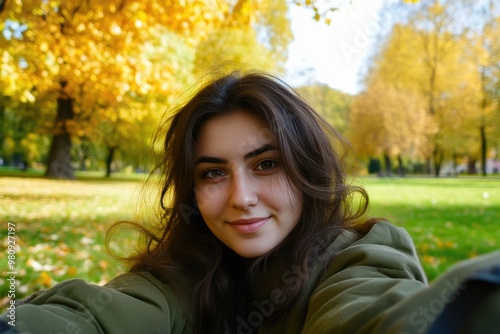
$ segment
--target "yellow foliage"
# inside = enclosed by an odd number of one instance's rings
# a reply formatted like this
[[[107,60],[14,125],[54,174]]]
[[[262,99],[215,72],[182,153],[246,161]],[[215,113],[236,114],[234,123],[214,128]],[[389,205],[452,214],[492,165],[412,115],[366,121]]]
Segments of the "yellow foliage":
[[[436,131],[432,120],[426,112],[423,101],[422,96],[416,92],[404,87],[400,87],[389,81],[373,77],[365,91],[356,97],[351,112],[351,128],[349,132],[349,136],[358,154],[365,156],[375,156],[385,154],[393,156],[398,155],[415,158],[425,156],[428,150],[428,137]]]
[[[429,255],[425,255],[423,256],[422,257],[422,262],[425,264],[429,265],[433,267],[437,267],[440,263],[441,261],[435,257]]]
[[[15,151],[15,143],[14,139],[10,136],[8,136],[4,138],[2,145],[2,151],[6,158],[11,158]]]
[[[40,115],[37,119],[53,119],[56,112],[54,105],[65,98],[71,102],[71,114],[66,120],[44,128],[53,133],[66,132],[70,135],[110,147],[126,144],[141,152],[147,145],[154,128],[168,105],[191,84],[198,80],[195,76],[195,52],[200,49],[197,71],[206,70],[205,64],[236,63],[231,69],[240,69],[243,65],[253,69],[272,70],[285,63],[288,46],[292,38],[287,12],[288,6],[286,0],[273,1],[259,0],[199,0],[195,1],[173,0],[167,1],[79,0],[71,1],[53,0],[47,1],[25,0],[19,1],[7,1],[5,10],[0,13],[0,22],[14,22],[24,30],[20,38],[0,39],[1,55],[0,95],[12,96],[12,101],[33,104]],[[27,137],[21,144],[24,155],[36,160],[34,142]],[[266,36],[267,40],[261,43],[256,32]],[[201,58],[209,61],[200,63]]]
[[[77,275],[77,271],[78,271],[76,267],[72,266],[68,268],[67,273],[70,276],[75,276]]]
[[[99,266],[101,269],[101,270],[105,271],[107,270],[109,266],[109,262],[105,260],[101,260],[100,262],[99,260]]]
[[[43,271],[42,271],[38,279],[38,283],[40,283],[43,287],[48,288],[52,286],[53,285],[53,281],[52,278],[47,272]]]
[[[200,44],[197,51],[195,62],[195,67],[196,71],[202,74],[212,71],[215,69],[220,72],[227,73],[235,70],[256,69],[266,71],[273,71],[275,66],[269,50],[257,42],[256,32],[251,30],[245,31],[231,28],[219,31],[208,37],[207,40]],[[208,49],[215,51],[208,53],[204,51]]]
[[[173,94],[177,91],[164,91],[177,86],[175,70],[167,65],[174,63],[170,57],[176,53],[168,45],[155,43],[168,35],[178,35],[186,45],[194,46],[218,29],[229,26],[247,30],[253,25],[262,5],[260,1],[241,0],[234,4],[224,0],[211,0],[187,2],[181,0],[165,2],[161,1],[133,1],[103,0],[90,2],[82,1],[39,1],[7,2],[7,7],[0,15],[1,21],[6,19],[16,22],[24,22],[27,28],[22,38],[1,42],[8,52],[4,52],[2,64],[2,80],[10,75],[3,75],[5,71],[12,72],[13,62],[11,55],[24,59],[28,65],[25,72],[31,80],[24,83],[26,87],[11,87],[24,92],[24,101],[32,101],[33,97],[27,93],[35,85],[38,91],[56,92],[61,89],[60,81],[68,82],[64,92],[77,100],[83,108],[92,108],[96,103],[110,105],[123,101],[123,96],[132,91],[142,95]],[[142,53],[154,43],[157,55],[163,54],[165,62],[159,56],[154,61]],[[168,71],[170,76],[160,75]]]
[[[379,154],[383,151],[391,155],[403,153],[406,157],[428,158],[434,153],[441,152],[448,158],[458,155],[479,156],[479,128],[486,128],[489,140],[494,140],[498,127],[495,123],[498,107],[496,100],[486,88],[492,89],[497,81],[500,55],[496,50],[500,50],[498,25],[484,17],[474,19],[483,20],[484,29],[461,29],[460,24],[466,24],[459,15],[449,9],[451,1],[445,4],[435,3],[420,7],[411,14],[407,22],[395,25],[375,56],[365,79],[365,90],[357,97],[352,114],[352,134],[355,144],[362,154]]]

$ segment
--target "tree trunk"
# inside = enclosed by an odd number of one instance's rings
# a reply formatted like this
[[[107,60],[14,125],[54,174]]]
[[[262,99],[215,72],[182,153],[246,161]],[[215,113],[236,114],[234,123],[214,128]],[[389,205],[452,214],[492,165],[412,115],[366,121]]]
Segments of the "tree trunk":
[[[116,151],[116,147],[108,147],[108,153],[106,161],[106,177],[110,177],[112,172],[111,166],[114,159],[114,156]]]
[[[434,163],[435,171],[434,169],[435,175],[435,177],[439,177],[440,175],[440,171],[444,157],[443,150],[437,146],[436,146],[433,152]]]
[[[398,155],[397,159],[398,163],[398,175],[403,177],[404,175],[405,177],[405,170],[403,162],[401,155]]]
[[[71,152],[72,144],[70,131],[68,127],[68,122],[72,121],[74,117],[73,105],[73,101],[70,97],[62,96],[57,98],[57,112],[54,133],[49,151],[45,176],[60,179],[74,179],[74,171],[71,165]]]
[[[486,130],[484,125],[483,124],[480,128],[481,144],[481,167],[482,175],[485,176],[487,175],[486,165],[487,145]]]
[[[477,160],[475,159],[469,158],[468,165],[468,174],[472,175],[476,174],[476,164]]]
[[[429,175],[431,175],[432,171],[431,157],[426,157],[424,167],[424,174]]]
[[[458,158],[458,156],[455,152],[452,156],[452,175],[457,176],[458,174],[457,168],[458,166],[458,162],[457,164]]]
[[[370,158],[368,168],[368,173],[371,174],[377,174],[379,177],[381,173],[381,168],[379,159],[375,158]]]
[[[387,177],[390,177],[392,174],[392,165],[391,160],[389,154],[385,153],[384,154],[385,172]]]

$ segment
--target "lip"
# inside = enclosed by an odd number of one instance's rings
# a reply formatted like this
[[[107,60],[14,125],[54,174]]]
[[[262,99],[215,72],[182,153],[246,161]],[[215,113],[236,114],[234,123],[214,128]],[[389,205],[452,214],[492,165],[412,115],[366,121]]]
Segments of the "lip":
[[[230,226],[236,230],[241,233],[248,234],[254,233],[261,229],[268,221],[270,217],[261,217],[259,218],[241,219],[229,222],[228,222]]]

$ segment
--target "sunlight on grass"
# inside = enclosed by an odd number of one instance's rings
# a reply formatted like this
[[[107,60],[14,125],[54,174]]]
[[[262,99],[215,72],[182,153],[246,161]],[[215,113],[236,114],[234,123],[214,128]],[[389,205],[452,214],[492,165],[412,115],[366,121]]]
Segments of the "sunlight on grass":
[[[138,197],[141,192],[141,182],[133,181],[64,181],[30,178],[5,178],[0,178],[0,221],[5,230],[8,222],[15,223],[17,252],[16,263],[18,275],[17,297],[23,297],[37,290],[46,288],[60,281],[71,278],[82,278],[94,283],[103,284],[123,270],[123,266],[108,254],[105,247],[105,234],[110,225],[120,220],[134,220],[141,214],[138,208]],[[133,240],[124,236],[110,244],[111,249],[121,255],[133,250]],[[3,250],[0,256],[1,263],[6,263],[6,237],[1,243]],[[0,293],[5,296],[7,287],[2,279],[0,286]]]
[[[21,298],[66,279],[81,278],[94,283],[103,284],[124,270],[123,265],[108,254],[104,244],[105,233],[113,223],[123,220],[144,221],[148,219],[148,212],[157,206],[157,201],[151,192],[142,190],[144,177],[132,177],[122,176],[118,179],[107,179],[87,175],[82,181],[61,181],[36,178],[0,177],[0,221],[5,233],[8,222],[16,224],[16,268],[18,272],[17,297]],[[431,280],[458,261],[491,251],[499,248],[500,232],[500,179],[416,179],[364,178],[359,180],[368,190],[371,200],[371,215],[385,217],[397,225],[405,227],[413,238],[423,267]],[[109,247],[120,256],[133,251],[135,237],[127,229],[115,237]],[[5,236],[1,243],[0,261],[5,264],[7,241]],[[0,281],[0,293],[5,297],[7,287],[4,279]],[[0,302],[5,304],[6,298]]]
[[[423,266],[431,281],[439,274],[458,261],[492,251],[500,248],[500,179],[431,179],[368,178],[360,180],[369,192],[371,202],[371,215],[386,217],[396,224],[406,228],[414,240]]]

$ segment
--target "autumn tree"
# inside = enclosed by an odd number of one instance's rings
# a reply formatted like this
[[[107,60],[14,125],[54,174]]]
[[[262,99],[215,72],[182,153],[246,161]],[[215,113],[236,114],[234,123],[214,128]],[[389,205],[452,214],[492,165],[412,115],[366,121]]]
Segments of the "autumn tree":
[[[17,127],[12,124],[14,119],[19,119],[21,115],[12,115],[13,111],[19,105],[27,105],[35,102],[35,97],[30,89],[18,89],[29,83],[29,79],[22,70],[22,66],[26,65],[22,62],[16,62],[16,60],[7,50],[3,50],[0,54],[0,156],[8,155],[10,149],[3,150],[4,146],[9,147],[14,146],[12,130]],[[9,24],[4,24],[3,36],[11,38],[21,38],[23,29],[18,25],[11,23]]]
[[[500,69],[500,41],[498,37],[500,33],[500,7],[492,0],[477,3],[470,7],[467,13],[471,23],[469,29],[463,38],[463,46],[465,58],[468,64],[466,85],[470,91],[467,95],[469,108],[468,113],[471,117],[471,121],[479,138],[478,143],[479,148],[475,155],[480,156],[482,173],[485,176],[489,141],[494,142],[500,131],[500,120],[498,112],[500,105],[499,87]]]
[[[415,40],[417,49],[420,55],[419,67],[421,68],[424,80],[420,88],[422,93],[426,96],[428,113],[440,124],[448,121],[444,116],[440,108],[441,100],[447,96],[446,91],[449,87],[447,84],[454,76],[445,68],[451,64],[456,64],[457,46],[457,40],[464,28],[460,24],[461,19],[458,15],[461,3],[456,1],[443,1],[433,0],[431,1],[422,1],[419,5],[415,6],[414,11],[410,17],[408,25],[415,28],[416,36]],[[439,177],[441,166],[445,158],[445,152],[442,146],[443,139],[441,132],[437,132],[433,139],[432,160],[434,164],[434,174]]]
[[[247,16],[254,16],[259,7],[246,5],[251,1],[230,2],[221,0],[201,1],[189,4],[183,1],[172,1],[166,4],[160,1],[128,1],[122,0],[100,1],[45,2],[32,0],[20,2],[7,1],[0,15],[1,28],[5,29],[7,22],[13,22],[23,29],[21,38],[2,38],[1,45],[14,59],[14,63],[24,62],[26,66],[23,70],[32,80],[25,90],[40,92],[51,92],[56,102],[56,111],[52,142],[47,163],[47,177],[71,178],[73,174],[70,157],[73,135],[86,130],[85,122],[93,119],[96,108],[104,110],[112,110],[128,96],[134,98],[149,95],[169,95],[170,86],[175,85],[177,79],[174,72],[170,72],[170,82],[162,74],[170,70],[159,67],[149,57],[135,57],[153,40],[165,30],[181,36],[188,44],[195,45],[216,29],[236,21],[242,23]]]
[[[455,159],[460,155],[478,156],[470,152],[480,152],[475,148],[480,139],[472,134],[478,132],[472,124],[477,123],[485,113],[481,107],[480,98],[490,94],[481,94],[481,77],[479,67],[474,65],[473,59],[477,58],[479,48],[473,44],[478,42],[478,27],[468,21],[470,4],[467,0],[450,2],[451,1],[423,1],[409,9],[405,5],[398,8],[400,15],[392,15],[396,22],[389,34],[383,39],[374,57],[365,80],[365,90],[368,94],[374,85],[384,84],[390,88],[411,96],[417,96],[426,101],[426,110],[435,130],[427,133],[431,136],[421,152],[427,156],[426,160],[433,163],[435,176],[439,175],[443,159]],[[488,73],[490,78],[494,78],[491,68],[483,73]],[[483,55],[492,56],[491,50],[483,51]]]
[[[349,125],[349,114],[353,100],[353,96],[334,89],[324,84],[313,84],[315,85],[302,86],[296,88],[297,92],[309,103],[313,106],[316,111],[320,114],[341,133],[345,134]]]
[[[42,94],[26,88],[30,81],[29,77],[23,72],[22,67],[25,66],[23,62],[16,63],[13,57],[5,49],[2,53],[0,68],[0,156],[5,164],[18,165],[22,162],[29,163],[35,161],[39,161],[46,145],[44,138],[44,130],[47,124],[42,111],[52,106],[46,94]],[[20,38],[21,32],[15,32],[10,30],[12,25],[8,26],[4,32],[4,36],[10,36],[13,38]],[[16,30],[21,28],[13,26]]]
[[[494,88],[498,77],[495,73],[495,66],[499,63],[498,26],[499,9],[493,1],[476,2],[467,0],[453,1],[439,1],[431,0],[422,2],[410,10],[405,24],[416,32],[415,38],[408,40],[419,60],[414,67],[420,68],[425,81],[420,83],[421,90],[427,98],[429,112],[438,124],[439,130],[434,137],[433,158],[436,176],[438,175],[442,161],[446,156],[455,158],[459,151],[469,157],[470,171],[474,172],[475,162],[480,159],[484,175],[486,172],[487,138],[495,138],[494,120],[496,105]]]
[[[121,154],[122,160],[133,161],[135,168],[140,164],[135,157],[146,157],[145,152],[151,144],[151,138],[167,107],[171,103],[173,96],[177,95],[192,80],[194,49],[180,35],[164,30],[145,44],[138,54],[129,54],[129,57],[140,60],[140,62],[149,65],[140,69],[139,74],[145,78],[152,78],[152,81],[158,83],[163,93],[154,93],[156,89],[149,85],[142,88],[146,90],[139,94],[134,91],[129,91],[125,94],[121,95],[118,102],[96,105],[92,121],[89,125],[93,142],[99,143],[105,147],[106,151],[104,160],[106,165],[106,176],[110,176],[112,170],[111,165],[114,161],[117,153]]]
[[[254,13],[250,15],[235,15],[235,19],[222,25],[219,29],[215,30],[197,45],[194,66],[195,73],[199,76],[204,76],[214,71],[218,75],[236,70],[261,70],[280,75],[284,73],[284,65],[288,56],[288,46],[293,39],[288,13],[288,4],[286,0],[276,1],[248,2],[242,2],[238,8],[239,13]]]
[[[432,121],[428,116],[422,101],[422,96],[415,92],[402,87],[398,87],[392,83],[374,78],[365,91],[361,92],[354,100],[350,116],[350,126],[348,134],[358,155],[367,157],[382,156],[385,166],[385,175],[391,175],[393,168],[393,157],[397,157],[398,165],[398,170],[402,173],[404,169],[403,159],[415,161],[422,157],[428,149],[428,141],[429,135],[436,130]]]
[[[425,81],[421,74],[421,70],[415,65],[420,63],[418,50],[413,43],[416,36],[413,29],[404,25],[395,25],[385,43],[374,56],[369,70],[365,78],[363,91],[355,97],[351,113],[349,136],[359,155],[367,157],[382,157],[385,165],[385,174],[391,174],[393,167],[393,159],[397,158],[400,170],[403,170],[403,160],[419,160],[431,153],[429,136],[436,134],[436,125],[432,119],[422,114],[426,109],[423,103],[425,98],[420,88]]]

